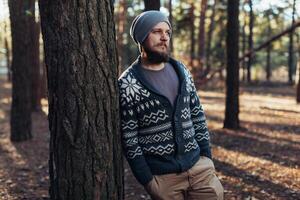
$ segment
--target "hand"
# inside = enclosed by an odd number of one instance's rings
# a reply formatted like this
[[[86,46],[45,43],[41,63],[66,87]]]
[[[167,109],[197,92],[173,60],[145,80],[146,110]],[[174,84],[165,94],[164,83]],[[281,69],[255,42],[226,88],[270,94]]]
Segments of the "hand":
[[[164,200],[160,197],[159,190],[159,186],[157,180],[155,176],[153,176],[153,179],[145,186],[145,190],[146,190],[153,200]]]

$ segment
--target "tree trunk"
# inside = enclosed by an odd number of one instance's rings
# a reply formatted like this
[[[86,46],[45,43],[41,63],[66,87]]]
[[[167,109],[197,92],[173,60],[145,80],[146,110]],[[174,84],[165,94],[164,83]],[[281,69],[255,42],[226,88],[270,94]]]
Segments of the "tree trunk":
[[[34,14],[34,0],[25,0],[21,1],[17,0],[8,1],[9,5],[10,19],[11,23],[12,43],[12,52],[13,56],[12,63],[12,94],[11,117],[10,121],[11,129],[11,141],[21,141],[29,139],[32,137],[31,130],[31,65],[31,54],[32,50],[31,35],[31,31],[30,26],[32,22]]]
[[[271,54],[272,44],[270,43],[267,47],[267,53],[266,68],[266,80],[269,81],[270,81],[271,75]],[[271,35],[272,30],[271,29],[271,21],[269,13],[268,12],[268,17],[267,15],[268,21],[268,35]]]
[[[238,59],[239,47],[239,19],[238,21],[239,14],[239,1],[235,0],[228,0],[228,6],[227,10],[228,10],[227,36],[226,40],[227,46],[227,60],[226,93],[226,108],[225,113],[224,128],[235,129],[239,129],[239,116],[238,118],[239,112],[239,63]]]
[[[211,10],[212,8],[212,13],[210,17],[210,24],[207,39],[206,57],[206,72],[205,74],[209,73],[209,72],[211,69],[211,58],[210,60],[211,52],[211,45],[213,36],[213,32],[215,27],[215,16],[216,4],[217,2],[218,1],[214,0],[213,4]]]
[[[4,47],[6,51],[5,52],[7,53],[5,53],[7,68],[7,76],[8,82],[11,82],[12,78],[11,68],[10,55],[10,49],[8,43],[8,41],[7,26],[5,22],[4,31]]]
[[[173,27],[173,17],[172,10],[173,12],[172,4],[172,0],[169,0],[168,9],[169,7],[169,20],[172,27]],[[174,48],[173,40],[173,37],[171,37],[170,42],[170,51],[172,55]]]
[[[145,9],[144,9],[145,11],[154,10],[160,10],[160,0],[144,0]]]
[[[201,6],[200,17],[199,30],[198,34],[199,44],[199,66],[202,71],[205,63],[205,28],[206,13],[207,7],[207,0],[201,0]]]
[[[194,31],[195,33],[194,17],[194,3],[191,3],[190,11],[189,15],[190,13],[190,34],[191,32],[190,39],[191,43],[190,56],[190,66],[193,71],[197,73],[199,69],[194,69],[194,65],[195,51],[195,35]]]
[[[118,18],[117,24],[118,22],[117,31],[117,39],[118,55],[119,67],[119,71],[120,73],[124,71],[126,63],[125,62],[125,57],[124,40],[124,35],[126,23],[126,13],[127,8],[126,1],[124,0],[120,0],[119,3]]]
[[[254,16],[253,11],[252,0],[249,0],[249,5],[250,9],[249,16],[250,20],[249,18],[249,34],[248,43],[249,51],[252,51],[253,49],[253,32]],[[247,69],[247,82],[250,83],[251,81],[251,70],[252,60],[252,56],[251,54],[248,58]]]
[[[246,52],[246,47],[247,49],[246,44],[247,46],[246,37],[246,33],[247,21],[246,17],[243,17],[244,19],[243,18],[242,33],[242,54],[243,56]],[[241,60],[242,72],[242,79],[244,83],[246,80],[247,75],[246,58],[243,58],[242,62]],[[243,16],[246,16],[246,12],[244,8],[246,3],[245,1],[242,6],[242,8]]]
[[[123,159],[121,149],[121,136],[119,130],[119,114],[117,82],[118,70],[113,12],[113,1],[93,0],[66,1],[48,0],[40,0],[39,2],[45,53],[45,60],[47,68],[49,100],[50,155],[49,165],[50,183],[50,198],[64,200],[118,200],[123,198]]]
[[[298,83],[297,87],[296,102],[299,103],[300,103],[300,34],[296,34],[297,38],[298,48]]]
[[[40,28],[40,23],[38,22],[33,21],[31,29],[32,31],[32,46],[33,50],[31,54],[32,58],[31,57],[32,63],[32,81],[31,79],[32,94],[31,99],[32,97],[32,111],[40,111],[41,109],[41,93],[40,95],[41,89],[41,84],[40,65],[40,53],[39,48],[40,48],[39,44]]]
[[[294,83],[293,77],[294,73],[294,53],[293,40],[294,30],[296,29],[292,29],[292,30],[289,34],[289,46],[288,63],[288,83],[291,85],[295,84]],[[296,9],[295,4],[296,4],[296,0],[294,0],[293,3],[292,23],[292,27],[295,23],[295,13]]]

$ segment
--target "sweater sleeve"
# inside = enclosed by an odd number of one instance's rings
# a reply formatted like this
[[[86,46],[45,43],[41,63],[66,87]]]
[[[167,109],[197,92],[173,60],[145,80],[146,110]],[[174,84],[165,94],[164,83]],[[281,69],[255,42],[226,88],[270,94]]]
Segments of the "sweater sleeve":
[[[129,98],[129,102],[131,98],[124,93],[120,92],[120,113],[121,125],[122,145],[124,153],[134,175],[140,184],[145,185],[152,180],[153,176],[149,167],[147,164],[141,148],[138,141],[138,121],[136,113],[131,103],[127,103]]]
[[[200,155],[212,158],[211,152],[210,141],[210,135],[207,126],[205,114],[198,95],[192,78],[190,74],[189,78],[190,80],[190,103],[191,117],[193,124],[193,125],[195,132],[195,138],[200,148]]]

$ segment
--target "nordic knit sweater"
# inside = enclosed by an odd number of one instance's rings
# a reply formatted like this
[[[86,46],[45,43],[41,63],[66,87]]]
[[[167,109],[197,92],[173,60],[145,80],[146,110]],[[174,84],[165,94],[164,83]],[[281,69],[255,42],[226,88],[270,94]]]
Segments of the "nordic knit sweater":
[[[183,64],[171,58],[169,60],[179,77],[179,88],[177,97],[173,106],[166,97],[162,95],[154,88],[147,81],[140,70],[141,64],[140,56],[119,78],[118,82],[119,86],[120,104],[121,129],[124,153],[135,177],[143,186],[153,179],[153,175],[184,172],[189,169],[196,163],[200,156],[205,156],[211,158],[211,153],[209,141],[209,134],[206,123],[206,119],[190,73]]]

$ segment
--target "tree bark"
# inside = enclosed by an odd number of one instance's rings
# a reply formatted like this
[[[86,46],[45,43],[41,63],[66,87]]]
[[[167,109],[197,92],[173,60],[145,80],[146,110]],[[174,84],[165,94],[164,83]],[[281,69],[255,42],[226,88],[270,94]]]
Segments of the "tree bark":
[[[31,129],[31,62],[31,55],[32,49],[31,36],[31,32],[30,25],[32,22],[34,14],[34,0],[25,0],[21,1],[17,0],[8,1],[9,5],[10,19],[11,23],[12,43],[12,52],[13,56],[12,63],[12,95],[11,116],[10,120],[11,130],[11,135],[10,137],[12,141],[21,141],[26,140],[32,138]]]
[[[11,68],[10,55],[10,50],[8,42],[7,26],[5,22],[4,31],[4,47],[6,51],[5,55],[6,59],[7,69],[7,78],[8,82],[11,82],[12,78]]]
[[[215,14],[217,1],[215,0],[214,0],[213,4],[211,10],[212,8],[212,13],[210,17],[210,24],[207,39],[208,37],[207,41],[206,56],[206,70],[205,74],[209,73],[209,72],[211,69],[211,45],[213,36],[213,32],[215,27]]]
[[[226,106],[225,113],[224,128],[235,129],[239,129],[239,69],[239,63],[238,59],[239,47],[239,22],[238,18],[239,14],[239,1],[235,0],[228,0],[228,6],[227,10],[228,14],[227,31],[226,41],[227,47],[227,60],[226,93]]]
[[[64,200],[118,200],[123,198],[123,159],[121,149],[121,136],[119,130],[119,114],[117,82],[118,68],[115,33],[113,16],[113,1],[95,0],[72,0],[68,1],[48,0],[40,0],[39,2],[46,63],[48,80],[49,104],[50,152],[49,168],[50,180],[50,198]]]
[[[288,83],[291,85],[295,84],[294,83],[293,77],[295,69],[294,71],[294,46],[293,41],[294,29],[292,29],[292,30],[289,34],[289,46],[288,63]],[[295,19],[296,5],[296,0],[294,0],[293,3],[292,23],[292,27],[295,23]]]
[[[172,0],[169,0],[168,6],[169,10],[169,20],[172,27],[173,27],[173,11],[172,4]],[[173,37],[171,37],[170,40],[170,51],[172,55],[174,48],[173,40]]]
[[[32,69],[32,78],[31,82],[32,92],[31,99],[32,97],[32,111],[40,111],[41,109],[41,84],[40,65],[40,53],[39,48],[40,48],[39,44],[40,28],[40,23],[33,20],[31,25],[32,37],[32,47],[33,51],[31,53],[32,59],[31,57],[32,65],[31,63]]]
[[[266,80],[269,81],[270,81],[271,75],[271,55],[272,45],[271,43],[267,46],[267,50],[266,65]],[[270,14],[269,12],[267,17],[268,19],[268,35],[271,35],[272,30],[271,29],[271,21],[269,13]]]
[[[190,56],[190,65],[191,69],[195,72],[198,72],[199,69],[194,69],[195,50],[195,35],[194,31],[195,33],[194,17],[194,3],[191,3],[190,11],[189,16],[190,14],[190,34],[191,32],[190,39],[191,43]]]
[[[249,15],[249,34],[248,43],[249,51],[252,51],[253,49],[253,32],[254,16],[253,11],[252,0],[249,0],[249,6],[250,10]],[[252,56],[251,54],[248,58],[247,69],[247,82],[250,83],[251,81],[251,70],[252,60]]]
[[[145,11],[154,10],[160,10],[160,5],[161,7],[160,0],[144,0],[145,9],[144,9]]]
[[[205,43],[205,24],[206,16],[207,4],[207,0],[201,0],[201,6],[200,17],[199,30],[198,34],[199,44],[199,66],[201,70],[203,70],[205,62]]]
[[[120,0],[119,3],[119,8],[117,16],[118,16],[118,19],[117,24],[118,22],[117,31],[117,39],[118,55],[119,67],[119,71],[120,73],[124,71],[126,63],[125,62],[125,48],[123,43],[124,41],[124,35],[126,23],[126,13],[127,8],[126,1],[124,0]]]

